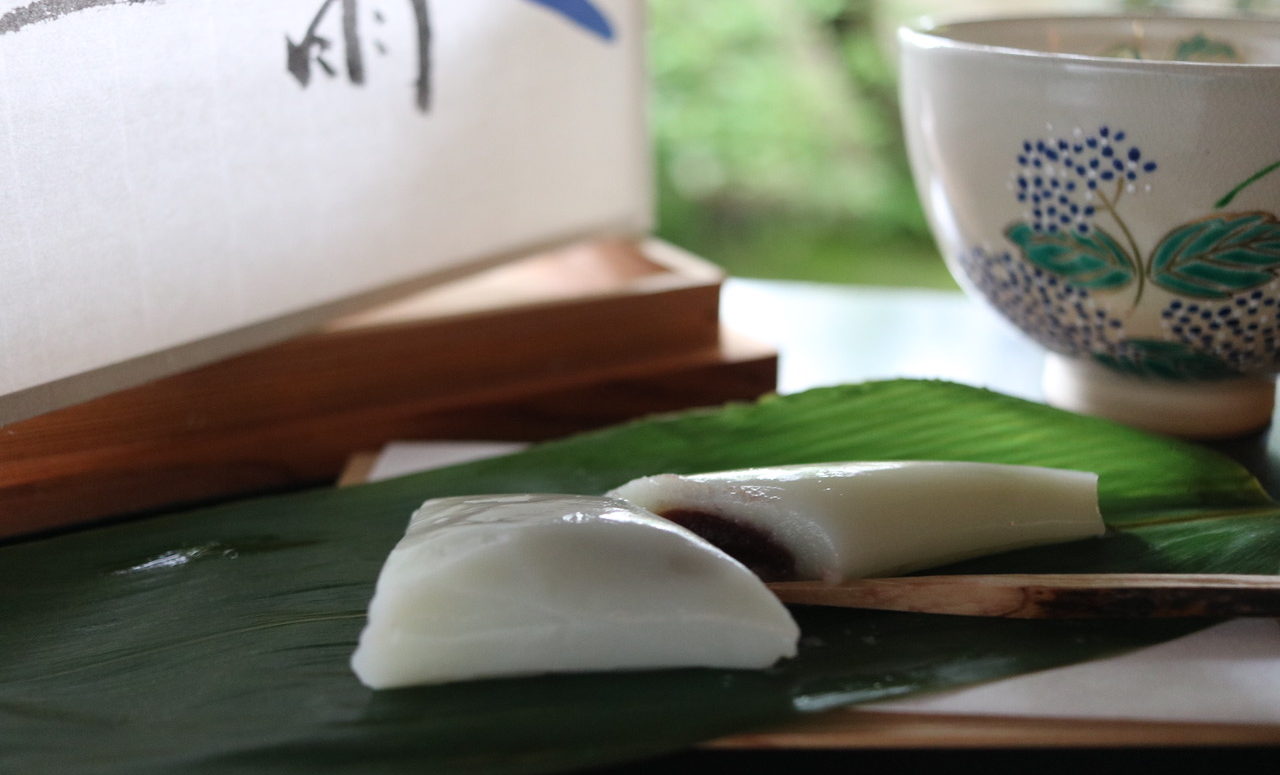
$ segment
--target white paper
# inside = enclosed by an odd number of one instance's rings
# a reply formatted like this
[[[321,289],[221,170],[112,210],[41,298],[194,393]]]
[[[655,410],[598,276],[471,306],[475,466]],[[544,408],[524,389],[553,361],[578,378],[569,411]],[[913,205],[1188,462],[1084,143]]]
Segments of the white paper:
[[[433,469],[517,452],[527,447],[525,442],[463,441],[444,442],[393,442],[386,445],[381,451],[366,477],[368,481],[373,482]]]
[[[1126,720],[1280,724],[1280,622],[1274,619],[1240,619],[1216,625],[1194,634],[1126,654],[999,680],[953,691],[865,704],[864,709],[892,712]],[[387,446],[372,470],[370,482],[487,456],[484,444],[496,444],[490,454],[506,454],[523,446],[498,443],[398,442]]]
[[[1254,723],[1280,724],[1280,623],[1273,619],[1238,619],[1178,639],[1123,655],[1006,679],[949,692],[869,704],[865,709],[900,712],[1186,722]]]
[[[642,3],[637,0],[593,0],[585,5],[608,24],[608,35],[541,0],[0,0],[0,321],[0,424],[85,396],[65,381],[156,354],[127,374],[133,382],[188,364],[184,346],[407,281],[588,234],[644,232],[650,216],[644,114]],[[255,344],[291,333],[286,324],[256,335]]]

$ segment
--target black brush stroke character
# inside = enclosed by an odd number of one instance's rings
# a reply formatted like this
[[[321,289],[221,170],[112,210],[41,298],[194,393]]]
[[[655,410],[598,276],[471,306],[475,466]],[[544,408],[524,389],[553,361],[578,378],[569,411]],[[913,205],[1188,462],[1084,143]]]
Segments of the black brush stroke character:
[[[330,76],[336,75],[336,70],[323,56],[332,43],[318,33],[320,25],[335,7],[341,7],[343,42],[347,78],[352,84],[364,84],[365,74],[358,23],[360,0],[323,0],[301,40],[296,42],[286,36],[286,68],[304,88],[311,82],[313,60]],[[418,53],[417,78],[415,84],[415,104],[420,111],[427,112],[430,106],[431,90],[431,27],[427,0],[408,0],[414,15]]]
[[[286,70],[305,88],[311,82],[313,61],[331,77],[338,73],[324,56],[332,44],[318,33],[321,23],[335,7],[340,8],[346,75],[352,84],[362,85],[366,77],[359,23],[360,0],[323,0],[303,36],[297,43],[286,35]],[[168,0],[33,0],[0,15],[0,35],[18,32],[31,25],[53,21],[70,14],[94,8],[125,5],[161,4]],[[427,0],[408,0],[414,19],[418,54],[415,103],[418,110],[425,113],[430,109],[432,93],[432,28]],[[607,41],[614,40],[615,32],[607,17],[589,0],[530,0],[562,15],[575,24]],[[376,7],[373,12],[375,22],[385,22],[385,16]],[[375,39],[374,49],[385,54],[385,45]]]
[[[164,0],[36,0],[0,15],[0,34],[15,33],[30,25],[55,20],[65,15],[97,7],[116,5],[132,5],[153,2],[164,2]]]

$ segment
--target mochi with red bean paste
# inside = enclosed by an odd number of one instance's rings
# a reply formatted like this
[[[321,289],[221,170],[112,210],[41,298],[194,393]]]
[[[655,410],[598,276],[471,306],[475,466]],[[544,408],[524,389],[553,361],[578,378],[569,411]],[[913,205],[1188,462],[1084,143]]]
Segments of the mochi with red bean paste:
[[[795,654],[799,631],[787,610],[746,567],[692,532],[623,501],[599,497],[525,494],[443,498],[429,501],[413,514],[406,533],[390,553],[381,571],[351,668],[362,682],[375,689],[472,679],[544,673],[681,667],[764,668]]]
[[[1098,509],[1096,474],[1036,467],[967,462],[901,461],[836,463],[749,469],[687,476],[664,474],[636,479],[608,493],[690,528],[741,560],[767,581],[822,580],[834,583],[850,578],[894,575],[997,552],[1100,535],[1105,529]]]

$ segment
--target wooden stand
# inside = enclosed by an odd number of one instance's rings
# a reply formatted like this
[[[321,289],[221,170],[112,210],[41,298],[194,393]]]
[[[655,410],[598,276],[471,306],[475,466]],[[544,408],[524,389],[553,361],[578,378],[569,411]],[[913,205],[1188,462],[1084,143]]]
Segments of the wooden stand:
[[[753,398],[775,388],[776,353],[719,331],[720,270],[661,241],[599,243],[527,259],[336,322],[322,332],[0,428],[0,536],[18,535],[116,515],[332,481],[353,450],[375,448],[395,438],[540,440],[653,412]]]

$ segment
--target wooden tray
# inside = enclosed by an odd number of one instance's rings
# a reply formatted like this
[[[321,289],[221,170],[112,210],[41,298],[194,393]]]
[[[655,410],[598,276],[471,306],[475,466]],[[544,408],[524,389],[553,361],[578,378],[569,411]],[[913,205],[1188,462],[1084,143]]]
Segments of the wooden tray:
[[[353,450],[375,448],[393,438],[494,438],[535,441],[648,413],[753,398],[775,388],[776,353],[720,332],[718,268],[660,241],[596,243],[521,261],[334,322],[322,332],[0,428],[0,536],[12,536],[120,514],[333,481]]]
[[[1280,745],[1280,727],[1269,725],[1051,718],[875,712],[848,707],[817,714],[777,728],[722,738],[704,745],[709,749],[973,749],[1240,746]]]

